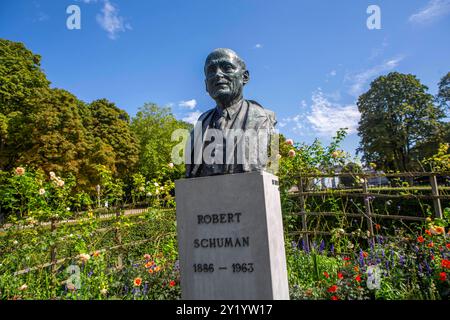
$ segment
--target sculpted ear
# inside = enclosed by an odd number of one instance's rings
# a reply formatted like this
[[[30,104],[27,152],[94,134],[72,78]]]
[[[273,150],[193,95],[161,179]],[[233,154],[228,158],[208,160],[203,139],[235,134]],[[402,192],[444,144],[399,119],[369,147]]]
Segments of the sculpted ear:
[[[243,74],[243,83],[244,85],[248,83],[250,79],[250,75],[248,70],[245,70]]]

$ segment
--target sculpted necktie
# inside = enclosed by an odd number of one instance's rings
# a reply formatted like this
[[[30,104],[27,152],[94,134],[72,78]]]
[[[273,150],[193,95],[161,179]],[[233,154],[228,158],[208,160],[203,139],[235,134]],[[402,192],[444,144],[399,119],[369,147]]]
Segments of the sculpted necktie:
[[[219,115],[219,117],[216,122],[216,128],[222,130],[224,129],[226,124],[227,118],[227,112],[225,108],[223,111],[222,109],[222,114]]]

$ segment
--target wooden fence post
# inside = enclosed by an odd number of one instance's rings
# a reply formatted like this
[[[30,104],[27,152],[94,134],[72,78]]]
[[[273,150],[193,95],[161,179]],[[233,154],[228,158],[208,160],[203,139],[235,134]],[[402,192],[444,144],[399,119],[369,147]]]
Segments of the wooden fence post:
[[[121,246],[122,244],[122,239],[120,229],[120,227],[116,226],[116,231],[115,229],[116,237],[116,241],[117,245]],[[123,268],[123,260],[122,251],[120,247],[118,250],[118,262],[117,266],[119,270]],[[119,218],[122,214],[122,206],[120,206],[116,209],[120,209],[116,212],[116,217]],[[120,221],[120,219],[116,219],[119,221]]]
[[[302,237],[303,241],[303,249],[308,252],[310,248],[309,243],[309,236],[307,232],[308,231],[307,224],[307,214],[305,208],[306,208],[305,203],[305,199],[303,193],[303,181],[301,177],[300,178],[299,186],[300,204],[300,211],[302,218],[302,229],[303,233]]]
[[[436,175],[431,175],[430,178],[430,182],[432,191],[434,208],[435,214],[435,218],[443,219],[442,210],[441,203],[439,198],[436,198],[439,196],[439,192],[438,188],[437,179]]]
[[[50,247],[50,258],[51,268],[52,272],[56,271],[56,253],[57,255],[56,248],[56,241],[55,244]],[[51,225],[50,229],[51,231],[52,237],[53,239],[53,234],[56,229],[56,223],[55,219],[51,219]]]
[[[364,181],[362,186],[364,195],[364,203],[367,223],[370,234],[370,237],[373,242],[374,232],[373,228],[372,215],[370,205],[370,199],[368,195],[368,179],[364,177]]]

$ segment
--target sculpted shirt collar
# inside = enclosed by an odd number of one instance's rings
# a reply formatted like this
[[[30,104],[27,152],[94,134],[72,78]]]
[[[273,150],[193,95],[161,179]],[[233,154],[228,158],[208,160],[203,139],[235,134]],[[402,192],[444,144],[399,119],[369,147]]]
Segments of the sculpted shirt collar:
[[[216,111],[220,117],[221,113],[222,115],[223,110],[225,110],[226,115],[226,119],[229,120],[233,119],[234,115],[239,111],[241,106],[243,102],[243,98],[233,105],[229,107],[224,109],[220,107],[221,106],[216,106]]]

